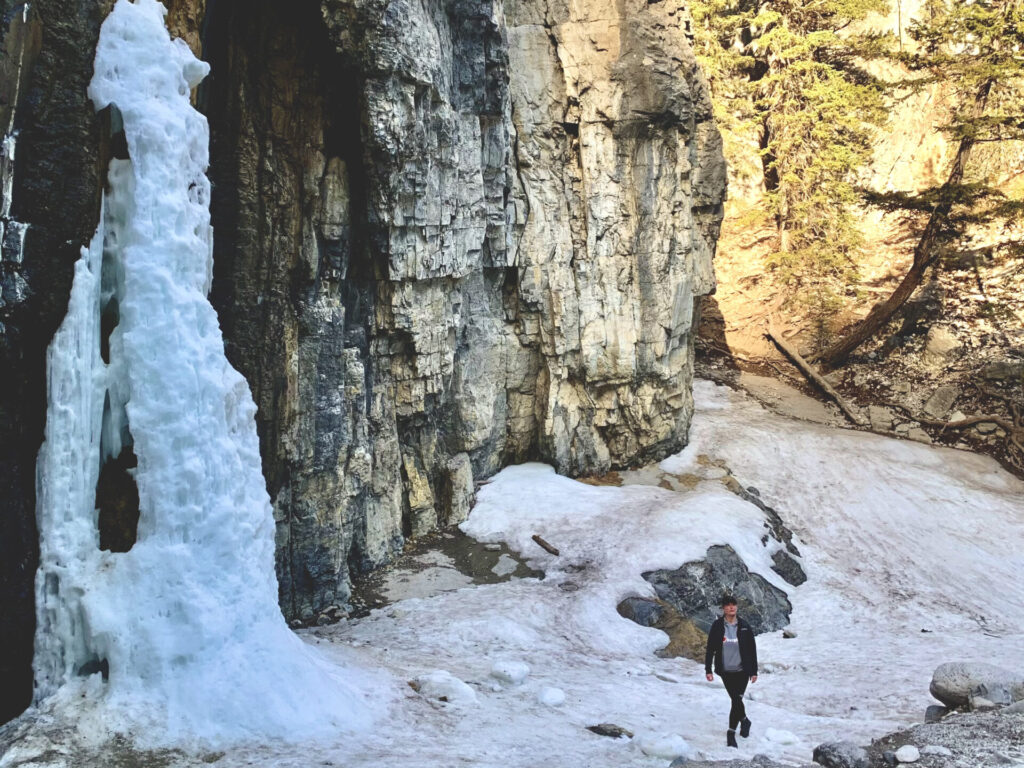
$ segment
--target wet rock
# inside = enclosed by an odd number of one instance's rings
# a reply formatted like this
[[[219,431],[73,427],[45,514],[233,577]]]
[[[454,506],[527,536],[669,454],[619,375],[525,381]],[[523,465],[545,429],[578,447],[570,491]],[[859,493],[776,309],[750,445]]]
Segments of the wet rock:
[[[851,742],[842,741],[821,744],[814,749],[813,756],[813,761],[826,768],[869,768],[868,754],[865,749]]]
[[[807,577],[801,566],[789,553],[781,549],[775,552],[772,556],[773,565],[772,570],[779,574],[786,582],[794,586],[798,586],[807,581]]]
[[[940,705],[930,705],[926,708],[925,715],[925,723],[936,723],[942,720],[950,711],[947,707]]]
[[[590,731],[598,735],[617,739],[625,737],[632,740],[634,733],[622,727],[611,723],[603,723],[585,727]]]
[[[762,577],[751,572],[731,547],[722,545],[709,547],[705,560],[687,563],[674,571],[662,570],[644,573],[643,577],[653,585],[659,597],[678,611],[683,618],[690,619],[705,633],[720,614],[719,606],[722,595],[727,593],[737,597],[740,614],[751,626],[756,633],[778,630],[787,625],[792,607],[784,592],[773,586]]]
[[[655,626],[664,618],[665,610],[658,602],[647,598],[635,597],[629,597],[622,601],[617,607],[619,614],[643,626]]]
[[[953,662],[940,665],[934,672],[929,689],[931,694],[949,708],[968,706],[973,692],[986,693],[992,692],[998,696],[1005,687],[1014,701],[1024,698],[1024,681],[1015,673],[994,665],[978,662]]]

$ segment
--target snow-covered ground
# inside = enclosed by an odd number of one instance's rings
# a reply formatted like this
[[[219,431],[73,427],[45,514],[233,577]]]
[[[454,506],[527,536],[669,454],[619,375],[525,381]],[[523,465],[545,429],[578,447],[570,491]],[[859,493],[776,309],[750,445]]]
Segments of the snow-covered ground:
[[[862,742],[922,719],[932,670],[946,660],[978,660],[1013,665],[1024,653],[1024,485],[990,461],[974,455],[788,419],[768,411],[740,393],[706,382],[696,382],[696,410],[689,448],[661,463],[660,470],[691,477],[677,492],[650,485],[595,487],[561,477],[542,464],[509,467],[483,488],[464,530],[478,539],[507,542],[547,577],[466,587],[425,598],[406,599],[356,620],[304,632],[303,639],[343,665],[384,670],[380,696],[394,703],[372,730],[316,745],[260,745],[227,751],[217,765],[474,766],[665,766],[673,750],[717,760],[761,753],[792,764],[807,763],[816,744],[840,738]],[[775,633],[758,637],[762,674],[748,692],[753,731],[737,752],[723,746],[728,700],[719,682],[707,683],[698,662],[654,656],[666,635],[619,617],[615,606],[624,596],[653,594],[640,572],[701,558],[711,544],[730,544],[752,569],[790,594],[794,640]],[[755,486],[795,532],[809,580],[797,589],[779,580],[762,545],[763,513],[724,488],[722,462],[746,486]],[[585,726],[608,722],[635,732],[633,741],[592,735]],[[554,558],[530,540],[536,532],[562,551]],[[627,484],[655,474],[627,475]]]
[[[699,663],[655,657],[666,636],[619,617],[614,607],[624,596],[653,594],[640,572],[701,558],[709,545],[730,543],[752,569],[790,594],[796,638],[759,637],[762,676],[750,689],[748,713],[755,724],[751,738],[741,743],[740,755],[762,753],[791,763],[809,762],[814,745],[844,737],[861,742],[922,718],[931,673],[940,662],[955,660],[1003,661],[1011,667],[1024,651],[1024,485],[990,461],[974,455],[792,420],[775,415],[737,392],[699,381],[690,447],[661,463],[661,470],[707,478],[682,493],[652,486],[592,487],[558,476],[542,464],[510,467],[484,488],[464,530],[480,539],[506,542],[548,573],[547,578],[476,587],[397,604],[365,619],[310,634],[309,641],[357,649],[367,665],[388,667],[402,682],[439,668],[467,682],[477,693],[474,704],[433,704],[410,690],[385,729],[344,762],[366,766],[391,756],[405,765],[659,765],[665,760],[643,755],[641,745],[675,734],[709,758],[739,757],[723,745],[728,699],[719,682],[707,683]],[[719,469],[701,457],[723,460],[742,483],[755,486],[795,532],[809,580],[799,588],[791,588],[769,569],[768,551],[761,544],[763,513],[723,488]],[[497,686],[490,674],[494,662],[525,661],[531,673],[519,686]],[[636,733],[632,743],[594,736],[584,726],[613,722]],[[566,702],[555,709],[537,701],[546,686],[564,690]],[[561,549],[558,559],[544,552],[530,538],[536,532]]]

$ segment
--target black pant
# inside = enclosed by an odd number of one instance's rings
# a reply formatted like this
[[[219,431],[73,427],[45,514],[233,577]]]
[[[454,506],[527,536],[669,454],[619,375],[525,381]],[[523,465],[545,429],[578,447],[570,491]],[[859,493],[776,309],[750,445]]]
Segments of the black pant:
[[[729,715],[729,730],[735,730],[737,726],[746,716],[743,695],[749,682],[749,676],[744,672],[722,672],[720,676],[731,699],[731,707]]]

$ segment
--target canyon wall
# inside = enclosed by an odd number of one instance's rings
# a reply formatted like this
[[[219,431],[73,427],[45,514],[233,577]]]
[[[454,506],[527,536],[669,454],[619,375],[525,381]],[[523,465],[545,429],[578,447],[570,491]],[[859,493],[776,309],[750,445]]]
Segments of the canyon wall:
[[[213,66],[194,98],[210,121],[214,275],[212,299],[219,312],[229,359],[248,379],[257,406],[264,474],[277,517],[277,564],[282,611],[301,622],[348,598],[349,575],[383,564],[411,537],[465,518],[477,483],[510,462],[542,460],[573,476],[654,460],[683,446],[692,412],[693,329],[701,298],[715,287],[711,264],[722,213],[726,171],[708,95],[687,41],[689,19],[685,1],[329,0],[281,3],[270,0],[175,0],[167,24]],[[15,375],[2,381],[0,417],[4,491],[2,587],[13,654],[3,661],[21,681],[3,716],[21,707],[31,650],[34,555],[34,464],[45,417],[43,352],[66,306],[72,263],[94,229],[111,130],[85,101],[96,35],[108,2],[41,0],[29,6],[5,6],[4,71],[8,135],[18,134],[16,162],[5,166],[0,355]],[[10,232],[28,231],[16,255],[8,256]]]

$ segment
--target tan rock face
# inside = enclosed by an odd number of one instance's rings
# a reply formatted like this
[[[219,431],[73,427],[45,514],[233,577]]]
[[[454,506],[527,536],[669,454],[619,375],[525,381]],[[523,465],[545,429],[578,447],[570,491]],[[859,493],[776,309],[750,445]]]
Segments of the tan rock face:
[[[205,52],[214,74],[199,99],[213,127],[215,294],[232,360],[250,380],[257,401],[267,482],[278,514],[280,582],[285,613],[300,618],[347,597],[349,572],[380,564],[397,551],[405,538],[465,517],[474,484],[507,463],[534,459],[552,462],[565,474],[600,472],[658,457],[683,446],[692,410],[692,329],[700,298],[715,286],[711,264],[721,216],[726,173],[705,87],[685,36],[689,21],[683,2],[500,3],[483,0],[441,2],[322,0],[320,14],[297,15],[265,0],[236,11],[215,6],[208,10]]]

